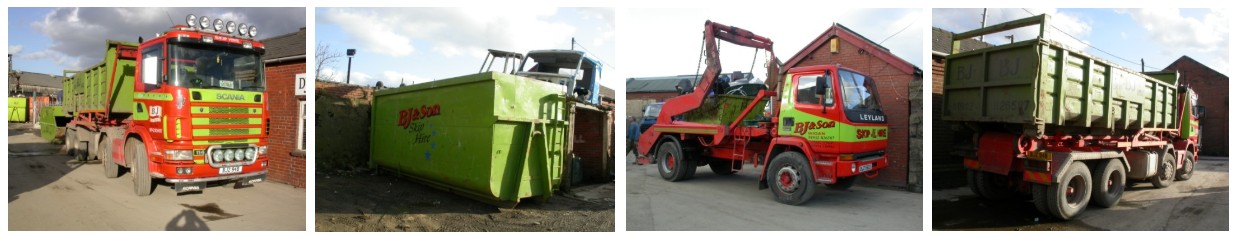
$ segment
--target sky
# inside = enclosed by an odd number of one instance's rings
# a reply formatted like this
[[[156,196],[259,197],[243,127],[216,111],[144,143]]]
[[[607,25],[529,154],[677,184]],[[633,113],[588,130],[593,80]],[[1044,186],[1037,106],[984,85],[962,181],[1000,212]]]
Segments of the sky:
[[[61,75],[64,70],[79,70],[102,62],[106,39],[136,42],[139,36],[148,39],[169,29],[174,24],[185,24],[185,17],[190,14],[246,23],[258,27],[257,39],[262,39],[294,32],[306,25],[306,11],[302,8],[21,8],[11,7],[9,11],[8,53],[14,54],[13,69],[55,75]]]
[[[1046,13],[1051,16],[1049,24],[1053,26],[1048,34],[1049,39],[1056,39],[1075,49],[1082,49],[1087,53],[1134,70],[1141,70],[1140,60],[1145,59],[1146,71],[1157,71],[1186,55],[1226,75],[1231,69],[1228,53],[1230,25],[1229,14],[1223,9],[1033,9],[988,9],[988,25],[1000,23]],[[933,9],[932,26],[954,32],[962,32],[979,28],[982,9]],[[1000,45],[1008,43],[1007,35],[1013,35],[1017,41],[1037,37],[1037,25],[989,35],[983,41]]]
[[[523,53],[533,50],[572,48],[572,36],[577,42],[576,50],[582,49],[603,63],[601,85],[612,88],[624,85],[614,72],[622,66],[615,62],[615,43],[614,10],[610,8],[518,8],[316,8],[316,47],[329,46],[330,52],[341,55],[350,48],[358,50],[351,62],[351,84],[372,85],[381,80],[387,86],[399,85],[402,79],[407,85],[477,73],[487,54],[487,48]],[[344,82],[349,60],[345,56],[323,67],[323,75],[333,75],[331,81]]]
[[[876,42],[880,42],[895,55],[921,68],[925,54],[923,46],[925,23],[925,11],[921,9],[851,9],[827,7],[754,9],[748,8],[676,9],[668,8],[646,9],[628,9],[621,16],[619,23],[622,33],[619,37],[624,53],[620,56],[624,66],[622,71],[628,77],[651,77],[696,74],[700,58],[700,48],[704,23],[708,20],[748,30],[772,40],[775,55],[783,61],[787,61],[835,23],[839,23]],[[748,72],[752,67],[755,50],[723,42],[720,49],[723,72],[728,72],[735,68]],[[765,61],[765,57],[756,56],[754,67],[758,75],[764,75],[760,69]]]

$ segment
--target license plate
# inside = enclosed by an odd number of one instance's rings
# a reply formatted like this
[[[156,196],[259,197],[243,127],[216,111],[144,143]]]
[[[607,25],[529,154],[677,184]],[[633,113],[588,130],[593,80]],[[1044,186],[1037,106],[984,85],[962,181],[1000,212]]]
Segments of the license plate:
[[[1052,157],[1051,153],[1047,151],[1031,151],[1027,152],[1027,158],[1037,160],[1050,161]]]
[[[229,174],[233,174],[242,172],[242,167],[240,166],[234,166],[230,167],[225,167],[219,168],[219,173],[220,175]]]
[[[865,164],[867,165],[863,165],[859,166],[858,172],[860,172],[860,173],[869,171],[872,169],[874,164]]]

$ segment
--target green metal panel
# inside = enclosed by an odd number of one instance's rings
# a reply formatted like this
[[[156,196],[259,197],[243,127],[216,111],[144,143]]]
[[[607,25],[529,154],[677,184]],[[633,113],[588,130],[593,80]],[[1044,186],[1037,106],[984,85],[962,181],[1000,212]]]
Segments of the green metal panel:
[[[371,164],[395,171],[424,183],[499,205],[512,206],[524,198],[551,195],[558,185],[561,177],[568,118],[560,94],[565,91],[564,86],[497,72],[488,72],[430,82],[377,92],[373,101],[371,132]]]
[[[1031,130],[1048,130],[1052,128],[1077,129],[1087,128],[1113,132],[1118,132],[1141,128],[1176,128],[1176,84],[1178,77],[1175,73],[1140,73],[1115,65],[1096,57],[1064,47],[1060,43],[1042,38],[1019,42],[946,56],[942,116],[944,120],[968,122],[990,122],[1020,124]]]
[[[39,112],[40,136],[49,141],[53,140],[56,136],[58,130],[62,128],[57,124],[57,117],[64,117],[65,115],[62,106],[48,106],[40,109]]]
[[[28,109],[28,99],[23,97],[10,97],[8,103],[8,113],[7,117],[9,122],[26,122],[28,117],[27,113]]]
[[[107,50],[103,61],[91,67],[78,71],[65,71],[74,75],[67,78],[64,83],[64,105],[66,110],[71,112],[92,111],[105,111],[120,113],[133,113],[133,89],[136,72],[136,60],[120,58],[120,46],[137,47],[134,43],[107,41]]]
[[[719,125],[728,125],[741,116],[742,112],[755,98],[751,97],[737,95],[723,94],[721,95],[715,95],[706,99],[707,101],[700,108],[688,112],[683,115],[683,120],[691,122]],[[761,100],[759,104],[754,108],[744,117],[744,121],[755,121],[757,116],[761,115],[764,109],[764,103],[768,100]]]

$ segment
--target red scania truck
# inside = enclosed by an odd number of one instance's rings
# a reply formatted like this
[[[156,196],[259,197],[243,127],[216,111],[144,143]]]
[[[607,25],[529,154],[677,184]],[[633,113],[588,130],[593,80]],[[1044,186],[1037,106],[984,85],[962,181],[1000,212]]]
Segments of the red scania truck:
[[[265,45],[254,39],[258,28],[246,24],[189,15],[185,25],[177,25],[153,38],[135,43],[107,41],[104,62],[80,71],[65,71],[73,75],[64,81],[64,111],[71,120],[66,126],[66,150],[80,160],[101,160],[106,178],[118,178],[125,167],[132,174],[135,195],[146,196],[153,192],[154,179],[160,179],[172,185],[177,193],[203,190],[208,182],[224,181],[247,185],[265,180],[267,169],[267,137],[269,133],[269,118],[262,57]]]

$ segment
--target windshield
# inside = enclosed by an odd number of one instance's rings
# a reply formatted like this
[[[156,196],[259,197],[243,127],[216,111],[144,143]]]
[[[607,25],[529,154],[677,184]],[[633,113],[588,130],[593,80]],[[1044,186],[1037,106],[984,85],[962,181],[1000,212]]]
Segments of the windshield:
[[[655,120],[659,115],[659,112],[663,104],[664,103],[652,103],[654,104],[649,104],[646,108],[644,112],[644,116],[645,120],[651,119]]]
[[[253,91],[264,91],[265,85],[261,61],[256,52],[237,49],[215,47],[193,44],[176,44],[169,48],[170,64],[171,70],[169,70],[172,85],[193,88],[208,88]]]
[[[880,106],[878,100],[878,96],[874,80],[870,80],[863,75],[844,70],[841,71],[842,79],[842,94],[844,97],[844,105],[846,109],[851,109],[880,110]]]

